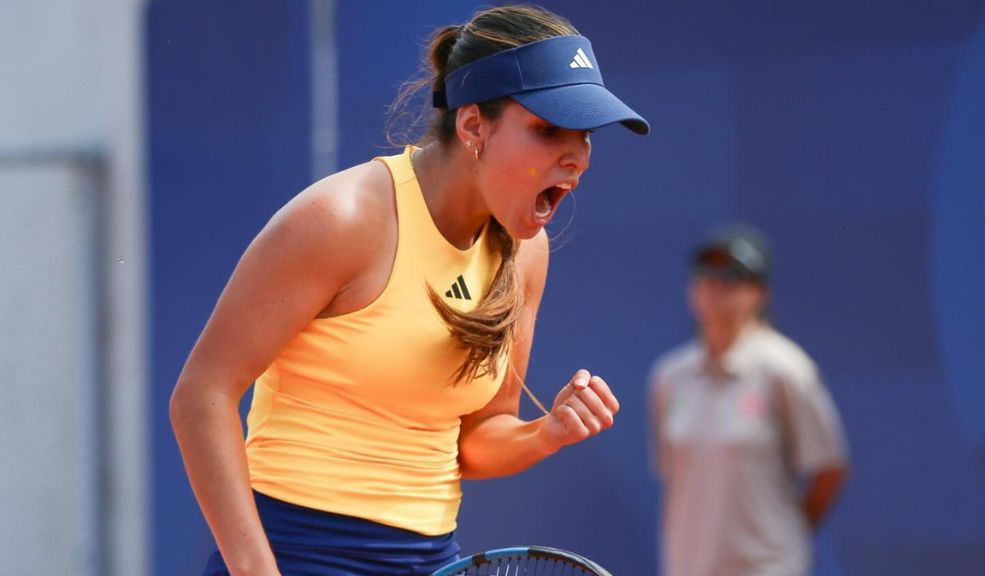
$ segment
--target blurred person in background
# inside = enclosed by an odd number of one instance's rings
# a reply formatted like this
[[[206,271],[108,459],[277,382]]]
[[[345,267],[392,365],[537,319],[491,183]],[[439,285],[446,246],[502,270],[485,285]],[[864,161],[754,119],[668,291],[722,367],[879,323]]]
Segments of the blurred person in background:
[[[547,270],[549,247],[544,228],[589,165],[592,129],[616,123],[646,134],[648,123],[605,89],[590,43],[560,16],[531,7],[499,7],[480,12],[467,24],[443,27],[432,35],[428,52],[429,78],[417,84],[434,104],[429,135],[400,154],[367,162],[314,183],[279,211],[246,250],[188,359],[171,398],[171,418],[190,482],[218,545],[205,575],[425,575],[459,556],[454,532],[461,498],[460,479],[510,476],[611,426],[619,405],[604,379],[581,368],[564,384],[544,417],[525,422],[518,417],[519,401]],[[255,381],[245,446],[237,408],[240,398]]]
[[[664,576],[801,576],[811,573],[811,535],[830,509],[842,487],[848,466],[840,418],[813,362],[801,348],[773,328],[766,319],[771,259],[765,238],[754,228],[740,224],[722,228],[709,235],[693,252],[689,302],[699,330],[696,339],[660,357],[652,370],[649,385],[652,439],[652,462],[664,485],[662,552]]]

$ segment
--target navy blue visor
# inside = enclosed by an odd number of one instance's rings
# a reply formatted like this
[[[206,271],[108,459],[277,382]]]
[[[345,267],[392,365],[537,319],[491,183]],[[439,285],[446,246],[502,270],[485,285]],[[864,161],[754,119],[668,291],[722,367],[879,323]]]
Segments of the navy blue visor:
[[[484,102],[509,96],[532,113],[561,128],[576,130],[589,130],[619,122],[635,133],[646,134],[650,131],[647,121],[606,89],[589,40],[581,36],[560,36],[534,42],[496,53],[459,67],[448,74],[445,81],[445,92],[434,94],[434,105],[452,110],[467,104]]]

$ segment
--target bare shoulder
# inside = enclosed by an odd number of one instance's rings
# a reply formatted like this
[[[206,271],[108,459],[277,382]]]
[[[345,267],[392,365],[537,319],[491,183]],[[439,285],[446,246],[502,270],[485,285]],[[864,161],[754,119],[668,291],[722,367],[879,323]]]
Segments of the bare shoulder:
[[[272,233],[280,233],[294,238],[307,261],[326,263],[325,271],[345,276],[354,275],[369,261],[382,254],[396,233],[396,212],[392,183],[387,168],[380,162],[370,161],[342,171],[317,181],[289,201],[274,217],[268,226]]]
[[[310,220],[327,226],[325,232],[330,235],[341,231],[348,236],[352,234],[363,234],[374,220],[384,220],[393,213],[394,205],[391,180],[387,168],[380,162],[370,161],[331,175],[314,183],[291,200],[282,211],[287,218],[300,220],[302,224]]]
[[[202,380],[226,383],[237,395],[270,364],[287,341],[345,292],[355,279],[363,278],[373,262],[379,263],[386,249],[383,242],[366,232],[387,221],[388,177],[370,165],[362,165],[316,183],[296,196],[276,213],[248,247],[239,261],[186,365],[189,374],[208,374]],[[214,373],[221,373],[223,378],[213,378]]]

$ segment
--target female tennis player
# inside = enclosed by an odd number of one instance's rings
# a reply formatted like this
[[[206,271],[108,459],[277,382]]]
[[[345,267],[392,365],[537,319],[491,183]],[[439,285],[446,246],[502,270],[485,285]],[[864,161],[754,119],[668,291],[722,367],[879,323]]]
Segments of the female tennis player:
[[[518,419],[519,397],[547,270],[548,242],[543,228],[590,164],[590,130],[617,122],[644,134],[648,123],[605,88],[590,43],[562,18],[536,7],[500,7],[477,13],[469,23],[437,29],[428,46],[434,116],[428,136],[399,155],[376,159],[320,180],[294,198],[276,214],[245,251],[189,357],[174,390],[170,414],[190,482],[218,545],[205,575],[336,575],[427,574],[458,556],[454,533],[461,496],[460,479],[512,475],[611,426],[620,405],[603,379],[582,368],[559,391],[548,414],[532,422]],[[245,447],[237,411],[238,400],[255,381]]]

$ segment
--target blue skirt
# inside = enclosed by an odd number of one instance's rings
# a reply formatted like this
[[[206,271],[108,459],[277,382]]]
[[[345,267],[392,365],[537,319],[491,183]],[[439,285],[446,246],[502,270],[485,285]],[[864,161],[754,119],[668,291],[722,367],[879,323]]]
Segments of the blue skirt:
[[[315,510],[280,501],[254,491],[259,514],[282,576],[373,576],[390,575],[425,576],[446,564],[458,559],[460,549],[452,533],[440,536],[428,536],[362,519]],[[220,554],[217,550],[210,558],[203,576],[230,576]]]

